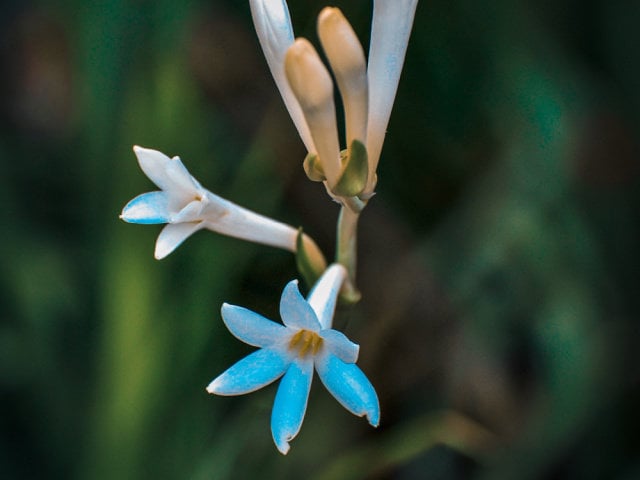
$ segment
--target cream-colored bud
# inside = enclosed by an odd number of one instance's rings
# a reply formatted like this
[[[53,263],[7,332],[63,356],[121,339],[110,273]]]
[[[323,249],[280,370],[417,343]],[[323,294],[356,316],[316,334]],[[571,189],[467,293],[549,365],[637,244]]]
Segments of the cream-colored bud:
[[[366,139],[368,108],[368,87],[366,67],[366,62],[363,49],[352,27],[339,9],[334,7],[325,7],[318,16],[318,34],[324,50],[335,76],[343,101],[345,112],[346,134],[347,146],[351,145],[352,141],[356,139],[366,144]]]
[[[317,151],[318,157],[330,187],[336,184],[341,169],[340,156],[333,91],[333,85],[331,77],[315,49],[306,39],[299,38],[287,51],[285,61],[285,72],[291,88],[301,107]]]

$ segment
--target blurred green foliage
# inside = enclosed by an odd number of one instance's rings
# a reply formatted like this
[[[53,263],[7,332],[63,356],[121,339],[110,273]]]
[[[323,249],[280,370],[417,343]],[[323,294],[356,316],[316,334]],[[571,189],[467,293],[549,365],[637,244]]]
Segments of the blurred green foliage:
[[[640,4],[636,1],[421,0],[380,167],[378,193],[362,218],[359,266],[363,301],[354,309],[342,308],[336,323],[362,347],[360,364],[376,386],[382,402],[382,424],[376,431],[344,411],[322,388],[315,384],[304,426],[287,458],[278,454],[269,436],[269,417],[275,387],[237,398],[209,397],[204,389],[210,380],[250,350],[227,333],[218,314],[222,301],[243,305],[275,319],[281,287],[297,274],[291,255],[206,233],[197,234],[161,263],[152,259],[153,243],[159,228],[126,225],[116,217],[128,199],[153,187],[138,168],[130,146],[137,144],[179,155],[205,187],[238,203],[304,228],[331,254],[337,210],[318,184],[307,182],[301,164],[305,153],[278,96],[252,30],[248,2],[91,1],[62,3],[43,1],[5,2],[0,20],[0,135],[2,228],[0,263],[0,477],[10,479],[241,479],[246,478],[393,479],[632,479],[640,476],[637,406],[640,401],[639,339],[640,195],[640,51],[637,47]],[[325,2],[290,0],[296,33],[315,40],[315,16]],[[366,45],[371,1],[338,2]]]

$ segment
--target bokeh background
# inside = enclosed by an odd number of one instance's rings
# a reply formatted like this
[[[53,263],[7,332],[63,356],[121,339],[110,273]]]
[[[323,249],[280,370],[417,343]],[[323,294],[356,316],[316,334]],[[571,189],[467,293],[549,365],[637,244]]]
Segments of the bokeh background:
[[[305,154],[262,59],[246,1],[3,1],[0,16],[0,230],[0,477],[8,479],[479,479],[640,479],[639,239],[640,235],[640,3],[636,0],[454,0],[421,0],[380,166],[378,192],[363,215],[360,233],[359,281],[364,297],[355,309],[340,308],[336,322],[361,348],[360,364],[378,389],[384,417],[377,431],[348,413],[315,381],[304,426],[287,457],[278,454],[269,435],[269,417],[275,386],[237,398],[212,397],[203,390],[210,380],[252,349],[231,337],[218,313],[223,301],[243,305],[276,320],[281,287],[297,275],[291,254],[200,232],[162,262],[152,259],[157,226],[127,225],[117,218],[123,205],[137,194],[155,189],[138,167],[131,148],[135,143],[179,156],[207,188],[240,204],[306,229],[332,257],[337,210],[320,185],[307,181],[300,165]],[[296,33],[316,41],[315,18],[325,1],[290,0]],[[371,1],[337,1],[367,46]]]

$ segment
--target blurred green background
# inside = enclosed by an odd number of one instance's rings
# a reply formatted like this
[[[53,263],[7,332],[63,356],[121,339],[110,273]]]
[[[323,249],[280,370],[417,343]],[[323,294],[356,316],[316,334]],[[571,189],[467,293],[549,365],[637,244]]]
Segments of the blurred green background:
[[[303,225],[331,257],[337,208],[319,185],[307,181],[300,165],[305,154],[262,59],[246,1],[3,1],[0,19],[0,212],[0,477],[8,479],[477,479],[640,479],[639,243],[640,233],[640,3],[636,0],[493,0],[421,0],[380,166],[378,192],[361,219],[359,271],[363,300],[355,309],[341,309],[335,323],[362,347],[359,363],[379,391],[383,420],[377,431],[348,413],[315,381],[304,426],[286,458],[277,453],[270,436],[269,421],[275,386],[237,398],[212,397],[204,391],[209,381],[251,350],[226,331],[218,313],[222,301],[243,305],[276,320],[281,287],[297,276],[291,254],[200,232],[160,263],[151,255],[159,227],[128,225],[117,219],[123,205],[137,194],[155,189],[138,167],[131,148],[135,143],[179,156],[203,185],[226,198],[295,225]],[[296,33],[316,41],[315,18],[324,1],[290,0]],[[367,46],[371,1],[337,1]]]

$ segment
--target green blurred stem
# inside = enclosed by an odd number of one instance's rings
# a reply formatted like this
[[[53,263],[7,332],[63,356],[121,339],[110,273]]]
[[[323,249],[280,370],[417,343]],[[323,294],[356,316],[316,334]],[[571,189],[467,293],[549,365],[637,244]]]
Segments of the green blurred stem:
[[[347,206],[342,206],[337,225],[337,248],[336,261],[346,267],[348,273],[348,277],[343,287],[342,298],[351,303],[356,303],[360,298],[360,294],[355,285],[357,258],[357,227],[361,209],[355,211]]]

